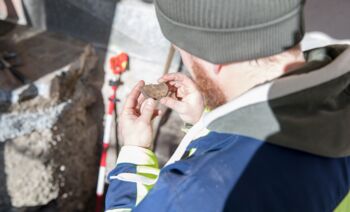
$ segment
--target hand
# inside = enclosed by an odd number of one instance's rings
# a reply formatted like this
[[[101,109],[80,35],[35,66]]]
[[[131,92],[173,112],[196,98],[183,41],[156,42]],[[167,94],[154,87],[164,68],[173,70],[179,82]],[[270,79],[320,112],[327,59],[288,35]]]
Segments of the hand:
[[[125,146],[126,145],[137,146],[145,148],[151,148],[152,144],[153,133],[152,126],[152,121],[154,117],[160,114],[160,111],[156,109],[156,102],[150,98],[146,99],[142,96],[141,91],[142,86],[144,86],[144,82],[140,81],[133,89],[127,98],[123,109],[120,115],[119,122],[118,131],[121,139]]]
[[[174,73],[172,74],[168,74],[159,79],[159,82],[165,82],[171,86],[175,87],[176,93],[170,97],[165,97],[160,100],[160,103],[172,109],[178,113],[180,117],[185,123],[194,124],[199,121],[201,117],[204,110],[204,101],[202,96],[195,84],[192,80],[185,75],[180,73]]]

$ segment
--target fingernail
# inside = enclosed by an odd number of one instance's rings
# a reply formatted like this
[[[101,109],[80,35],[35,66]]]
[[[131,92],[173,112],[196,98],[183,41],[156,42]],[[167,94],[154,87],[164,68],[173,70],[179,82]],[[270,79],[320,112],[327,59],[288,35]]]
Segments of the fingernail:
[[[148,98],[146,101],[146,104],[150,106],[152,106],[156,103],[155,102],[152,98]]]

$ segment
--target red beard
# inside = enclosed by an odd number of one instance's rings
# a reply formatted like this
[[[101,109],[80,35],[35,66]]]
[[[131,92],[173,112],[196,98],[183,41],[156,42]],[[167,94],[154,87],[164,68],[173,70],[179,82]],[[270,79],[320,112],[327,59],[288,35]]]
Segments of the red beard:
[[[204,70],[198,63],[194,62],[193,66],[192,67],[193,73],[195,77],[195,82],[198,88],[204,97],[205,106],[211,110],[216,108],[226,103],[226,99],[223,93],[220,88],[216,85],[214,81],[208,77]]]

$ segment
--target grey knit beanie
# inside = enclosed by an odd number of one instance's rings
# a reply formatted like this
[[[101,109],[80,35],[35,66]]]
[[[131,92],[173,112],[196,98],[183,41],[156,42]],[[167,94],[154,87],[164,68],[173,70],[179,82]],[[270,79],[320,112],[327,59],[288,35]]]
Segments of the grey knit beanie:
[[[177,46],[194,55],[200,58],[215,64],[223,64],[238,61],[243,61],[265,57],[277,54],[286,50],[296,45],[302,40],[304,33],[304,20],[303,11],[305,0],[155,0],[156,11],[160,26],[164,36]]]

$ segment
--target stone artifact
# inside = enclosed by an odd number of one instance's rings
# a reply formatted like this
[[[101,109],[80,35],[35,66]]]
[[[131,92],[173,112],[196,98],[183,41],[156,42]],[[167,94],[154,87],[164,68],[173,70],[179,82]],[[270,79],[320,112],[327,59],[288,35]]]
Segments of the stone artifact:
[[[158,100],[162,98],[167,96],[169,92],[169,89],[166,83],[162,83],[158,84],[153,84],[145,85],[141,90],[142,94],[147,98],[152,98],[156,100]]]

